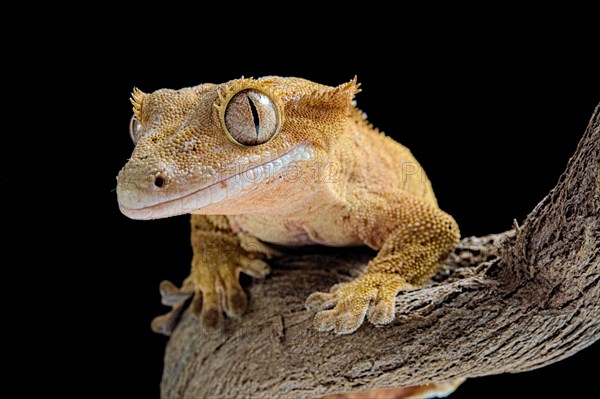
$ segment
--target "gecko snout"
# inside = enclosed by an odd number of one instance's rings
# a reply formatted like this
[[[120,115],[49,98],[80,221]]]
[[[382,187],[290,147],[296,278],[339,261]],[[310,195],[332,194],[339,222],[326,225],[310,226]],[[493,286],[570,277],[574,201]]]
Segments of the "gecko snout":
[[[146,159],[143,160],[132,158],[119,173],[117,177],[117,196],[119,204],[121,208],[134,209],[141,209],[169,199],[169,183],[171,180],[166,172],[166,168],[162,165],[152,164]]]

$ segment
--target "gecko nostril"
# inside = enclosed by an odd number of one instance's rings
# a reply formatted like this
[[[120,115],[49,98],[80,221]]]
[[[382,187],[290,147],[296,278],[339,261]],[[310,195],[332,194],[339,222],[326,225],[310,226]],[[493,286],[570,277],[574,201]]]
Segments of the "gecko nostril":
[[[154,184],[157,188],[161,188],[164,184],[164,178],[161,176],[156,176],[155,179]]]

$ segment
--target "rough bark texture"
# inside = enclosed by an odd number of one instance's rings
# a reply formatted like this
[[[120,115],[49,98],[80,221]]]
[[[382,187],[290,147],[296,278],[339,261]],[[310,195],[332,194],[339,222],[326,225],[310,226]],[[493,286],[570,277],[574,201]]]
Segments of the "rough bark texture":
[[[348,280],[364,266],[373,253],[367,250],[338,250],[284,257],[273,262],[273,274],[264,281],[254,281],[249,288],[250,308],[241,321],[227,320],[222,330],[216,333],[202,332],[197,320],[186,314],[174,332],[166,351],[162,393],[164,398],[197,397],[316,397],[341,392],[411,385],[539,368],[567,357],[596,341],[600,335],[600,222],[600,105],[558,184],[529,215],[522,226],[501,234],[463,240],[442,271],[427,285],[419,289],[402,293],[397,297],[396,320],[390,325],[379,329],[366,322],[355,334],[343,336],[317,332],[312,326],[313,313],[304,309],[304,300],[313,291],[325,291],[335,283]]]

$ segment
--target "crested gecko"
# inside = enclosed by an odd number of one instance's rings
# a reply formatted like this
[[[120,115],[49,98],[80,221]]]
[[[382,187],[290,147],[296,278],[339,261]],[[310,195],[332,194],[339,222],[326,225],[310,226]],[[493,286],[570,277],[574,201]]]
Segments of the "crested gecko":
[[[269,265],[264,261],[280,253],[274,246],[295,247],[316,244],[337,247],[366,245],[378,251],[362,275],[350,282],[337,284],[328,293],[318,292],[307,297],[307,308],[316,310],[315,325],[318,330],[343,334],[355,332],[366,318],[373,324],[386,325],[394,319],[395,297],[400,290],[422,284],[436,273],[460,239],[459,227],[451,216],[439,209],[430,181],[409,150],[369,124],[364,113],[357,108],[354,97],[360,90],[355,78],[346,84],[331,87],[298,78],[269,76],[258,79],[243,78],[220,84],[203,84],[178,90],[163,89],[147,94],[135,88],[132,95],[133,113],[129,131],[136,146],[130,159],[118,174],[117,197],[121,212],[132,219],[153,219],[191,213],[191,238],[193,256],[190,275],[179,288],[168,282],[161,283],[163,302],[174,307],[171,313],[155,320],[153,325],[156,330],[168,332],[175,314],[181,311],[185,299],[193,296],[190,308],[206,328],[217,327],[223,315],[239,318],[246,308],[247,298],[239,282],[240,272],[258,278],[268,275]]]
[[[429,179],[409,150],[369,124],[364,113],[357,108],[354,97],[360,90],[355,78],[347,83],[331,87],[298,78],[269,76],[258,79],[239,79],[220,84],[207,83],[178,90],[163,89],[147,94],[135,88],[132,95],[133,113],[130,123],[130,134],[135,146],[130,159],[118,174],[117,195],[121,213],[133,219],[153,219],[191,213],[191,240],[193,255],[190,274],[179,288],[166,280],[159,286],[165,304],[173,307],[168,314],[156,318],[152,324],[154,331],[169,334],[189,297],[193,297],[189,308],[204,328],[216,328],[224,315],[240,318],[247,305],[247,297],[239,282],[240,272],[258,278],[268,275],[269,267],[265,260],[281,254],[277,247],[298,247],[315,244],[336,247],[366,245],[379,252],[368,264],[364,273],[352,281],[334,285],[329,292],[315,292],[306,299],[306,307],[317,311],[314,320],[317,330],[345,334],[355,332],[366,319],[377,326],[393,322],[396,295],[400,290],[420,285],[436,273],[461,238],[455,219],[439,208]],[[446,396],[465,379],[424,385],[408,397]]]

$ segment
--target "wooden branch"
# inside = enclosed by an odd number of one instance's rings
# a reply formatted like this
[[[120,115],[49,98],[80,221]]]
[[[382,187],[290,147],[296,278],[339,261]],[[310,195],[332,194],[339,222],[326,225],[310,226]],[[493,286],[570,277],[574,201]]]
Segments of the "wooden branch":
[[[501,234],[463,240],[442,271],[427,285],[419,289],[402,293],[397,297],[396,318],[392,325],[378,328],[366,323],[354,334],[342,336],[317,332],[312,325],[314,313],[305,310],[304,301],[313,291],[325,291],[334,283],[350,280],[374,254],[366,250],[340,250],[285,257],[273,262],[273,274],[264,281],[253,281],[249,287],[250,309],[240,321],[227,320],[221,332],[204,333],[195,318],[185,314],[167,346],[161,396],[168,398],[197,397],[315,397],[340,392],[412,385],[539,368],[567,357],[596,341],[600,334],[600,248],[600,110],[599,106],[558,184],[529,215],[522,226]]]

